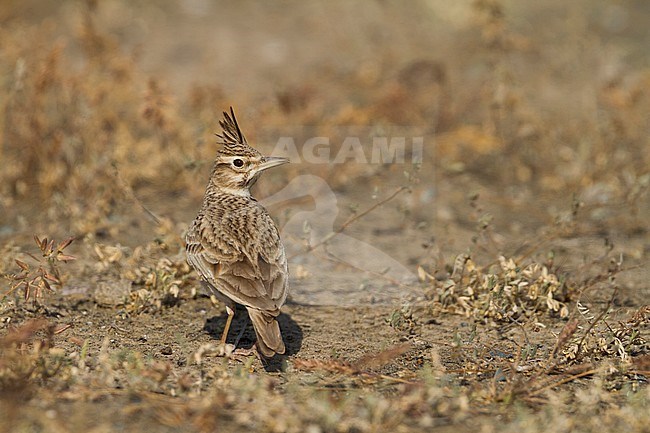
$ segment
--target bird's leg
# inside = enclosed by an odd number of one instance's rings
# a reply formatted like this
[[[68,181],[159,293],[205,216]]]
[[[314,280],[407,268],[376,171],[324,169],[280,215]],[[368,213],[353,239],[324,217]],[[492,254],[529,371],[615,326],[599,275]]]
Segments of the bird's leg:
[[[232,321],[235,313],[236,306],[226,306],[226,311],[228,316],[224,330],[221,339],[221,345],[224,349],[226,356],[233,356],[236,358],[241,358],[250,356],[252,354],[257,354],[257,351],[254,346],[249,349],[236,349],[238,344],[246,329],[248,323],[247,321],[239,332],[233,345],[226,344],[227,335]],[[228,346],[233,346],[229,350]]]
[[[228,316],[222,336],[220,341],[222,345],[226,346],[226,341],[229,329],[235,313],[235,308],[231,308],[230,306],[226,305],[226,311],[228,315]]]
[[[235,340],[234,345],[235,349],[236,349],[238,345],[240,340],[244,333],[249,322],[245,321]]]

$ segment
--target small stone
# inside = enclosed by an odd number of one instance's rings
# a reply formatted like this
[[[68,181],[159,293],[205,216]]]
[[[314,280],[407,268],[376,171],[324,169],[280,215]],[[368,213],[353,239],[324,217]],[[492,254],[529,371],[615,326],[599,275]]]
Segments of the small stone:
[[[161,354],[166,355],[171,355],[173,352],[171,347],[170,346],[166,346],[161,349]]]

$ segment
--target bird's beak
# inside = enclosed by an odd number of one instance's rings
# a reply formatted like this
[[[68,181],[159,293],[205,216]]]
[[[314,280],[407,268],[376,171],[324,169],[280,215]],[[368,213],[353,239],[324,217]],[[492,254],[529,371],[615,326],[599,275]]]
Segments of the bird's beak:
[[[288,158],[280,157],[264,157],[261,162],[256,171],[260,172],[270,168],[285,164],[290,162]]]

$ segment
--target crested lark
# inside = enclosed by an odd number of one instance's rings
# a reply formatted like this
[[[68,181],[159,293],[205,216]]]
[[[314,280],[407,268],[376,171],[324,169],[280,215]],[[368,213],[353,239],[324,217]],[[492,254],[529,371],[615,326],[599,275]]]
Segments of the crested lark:
[[[225,303],[228,316],[221,340],[224,345],[235,311],[236,303],[245,306],[252,321],[257,338],[257,350],[266,357],[284,353],[285,347],[276,318],[287,297],[288,281],[288,267],[285,252],[277,227],[265,208],[251,196],[250,189],[264,170],[289,162],[286,158],[266,157],[248,144],[238,125],[231,106],[230,115],[224,111],[224,120],[219,122],[224,132],[218,136],[222,141],[223,147],[217,154],[201,207],[186,236],[186,247],[188,260],[214,295]]]

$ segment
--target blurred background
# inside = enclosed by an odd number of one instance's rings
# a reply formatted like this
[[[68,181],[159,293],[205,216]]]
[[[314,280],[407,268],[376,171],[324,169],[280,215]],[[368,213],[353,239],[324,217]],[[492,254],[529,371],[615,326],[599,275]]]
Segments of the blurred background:
[[[0,4],[0,241],[9,249],[27,245],[35,232],[60,237],[69,235],[131,249],[156,237],[176,236],[175,246],[180,250],[180,236],[198,209],[217,144],[215,136],[222,111],[234,106],[245,135],[261,152],[271,153],[281,137],[293,137],[299,152],[306,139],[316,136],[329,137],[333,156],[347,136],[357,136],[367,152],[373,136],[423,137],[423,164],[363,164],[312,164],[302,161],[267,174],[255,192],[260,199],[281,191],[291,180],[308,174],[322,179],[335,200],[325,222],[317,220],[323,212],[313,212],[326,197],[314,189],[272,204],[271,211],[283,228],[300,212],[310,213],[311,225],[331,230],[405,186],[409,188],[346,229],[346,235],[386,253],[414,275],[419,265],[433,272],[445,268],[457,254],[475,245],[477,256],[487,249],[515,252],[559,222],[574,223],[579,208],[581,218],[567,236],[577,238],[571,248],[600,245],[604,235],[624,242],[627,254],[639,260],[647,258],[650,149],[650,3],[641,0],[599,1],[389,1],[278,2],[192,0],[147,2],[107,1],[5,1]],[[296,277],[312,275],[310,297],[339,272],[342,287],[354,274],[354,288],[372,284],[371,301],[395,287],[395,279],[379,278],[327,258],[328,265],[318,272],[324,256],[295,258]],[[286,234],[299,250],[310,227]]]

